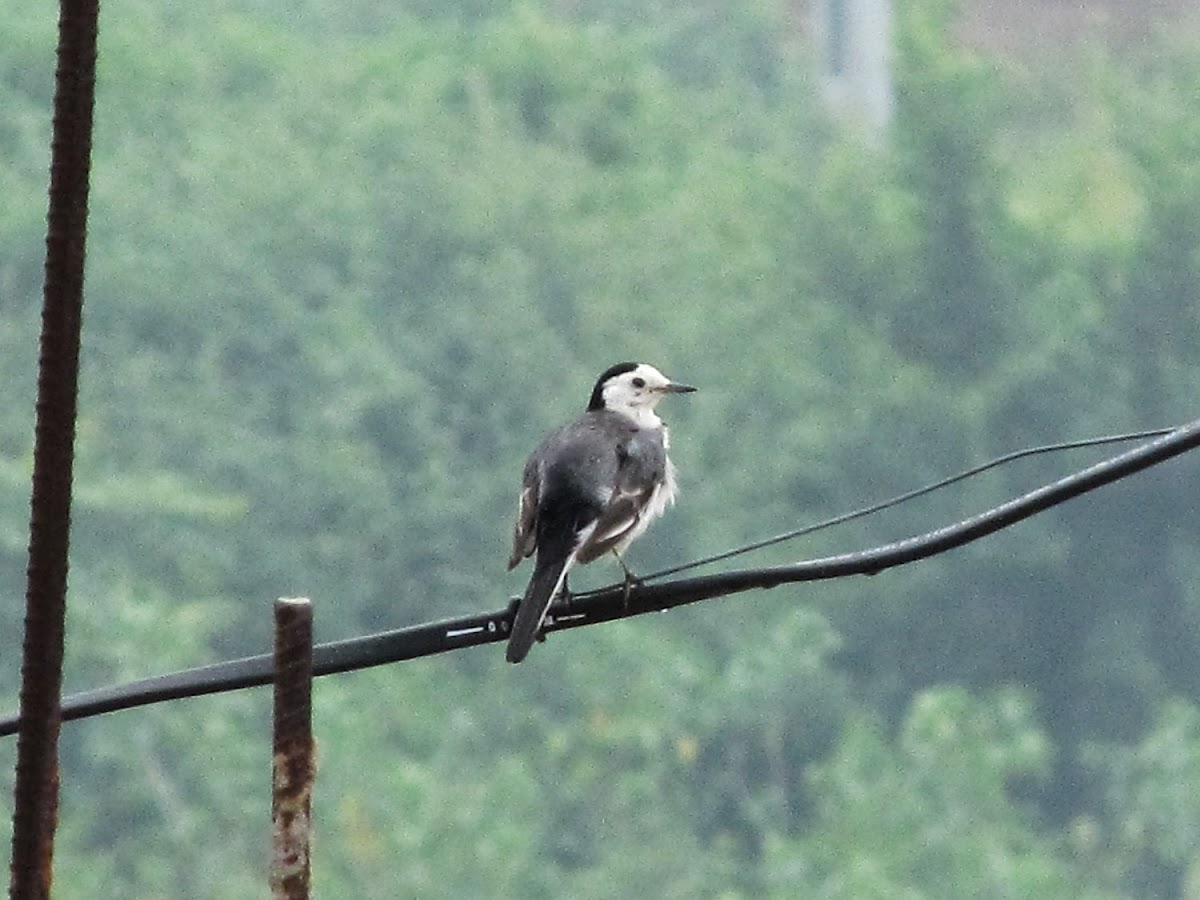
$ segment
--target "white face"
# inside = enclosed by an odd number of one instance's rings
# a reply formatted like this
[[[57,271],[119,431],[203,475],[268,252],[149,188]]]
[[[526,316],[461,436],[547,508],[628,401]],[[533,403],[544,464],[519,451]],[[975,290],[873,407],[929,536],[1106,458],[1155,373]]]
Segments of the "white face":
[[[609,379],[601,389],[606,409],[619,410],[653,409],[665,394],[682,392],[692,390],[683,386],[673,384],[669,379],[654,367],[643,363],[632,370]]]

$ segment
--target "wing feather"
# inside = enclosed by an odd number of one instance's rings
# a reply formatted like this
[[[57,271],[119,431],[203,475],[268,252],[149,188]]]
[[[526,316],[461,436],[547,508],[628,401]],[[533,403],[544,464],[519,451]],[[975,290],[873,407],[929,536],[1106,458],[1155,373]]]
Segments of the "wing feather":
[[[522,489],[518,498],[518,509],[514,528],[512,548],[508,563],[508,569],[512,570],[524,559],[532,555],[536,548],[537,523],[539,499],[539,480],[536,468],[532,460],[526,465]]]
[[[616,443],[617,465],[612,489],[589,540],[577,551],[577,562],[583,563],[591,562],[611,550],[621,550],[644,531],[649,524],[666,506],[660,499],[666,481],[668,465],[665,448],[665,429],[656,432],[633,428],[625,435],[624,439]]]

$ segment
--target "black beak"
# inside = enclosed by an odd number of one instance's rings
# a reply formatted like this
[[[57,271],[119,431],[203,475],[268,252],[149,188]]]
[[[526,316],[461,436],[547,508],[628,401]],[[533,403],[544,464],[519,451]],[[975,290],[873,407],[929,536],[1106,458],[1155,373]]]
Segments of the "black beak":
[[[693,386],[671,382],[661,388],[662,392],[667,393],[686,393],[695,392],[697,389]]]

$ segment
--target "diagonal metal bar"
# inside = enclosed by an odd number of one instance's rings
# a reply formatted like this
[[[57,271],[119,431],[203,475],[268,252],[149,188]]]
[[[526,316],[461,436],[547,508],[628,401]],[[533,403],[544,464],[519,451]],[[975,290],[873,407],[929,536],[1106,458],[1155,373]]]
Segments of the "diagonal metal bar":
[[[10,895],[15,900],[49,897],[58,793],[57,748],[59,730],[70,513],[93,113],[98,11],[98,0],[61,0],[53,122],[44,290],[31,499],[30,534],[13,826]]]
[[[950,526],[876,548],[773,568],[749,569],[632,588],[626,601],[623,584],[575,596],[568,606],[554,606],[544,629],[549,633],[652,612],[755,589],[856,575],[872,575],[962,546],[1078,496],[1200,447],[1199,419],[1161,437]],[[314,675],[336,674],[506,640],[515,608],[515,599],[507,609],[425,624],[319,645],[314,648]],[[272,655],[264,654],[81,693],[65,699],[63,709],[64,719],[82,718],[153,703],[268,684],[272,676]],[[0,719],[0,737],[13,732],[15,719]]]

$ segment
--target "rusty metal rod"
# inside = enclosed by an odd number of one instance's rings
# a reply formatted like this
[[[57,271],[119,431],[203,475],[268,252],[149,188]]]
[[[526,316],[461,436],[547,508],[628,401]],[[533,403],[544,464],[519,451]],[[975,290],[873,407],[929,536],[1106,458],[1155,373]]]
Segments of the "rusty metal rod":
[[[308,598],[280,598],[275,605],[273,776],[273,853],[270,871],[273,900],[308,900],[310,883],[311,796],[315,770],[311,715],[313,668],[312,608]]]
[[[52,135],[44,290],[31,495],[30,533],[13,825],[10,892],[11,900],[39,900],[50,896],[54,834],[58,799],[58,738],[61,721],[61,687],[79,357],[97,44],[98,0],[61,0]]]

